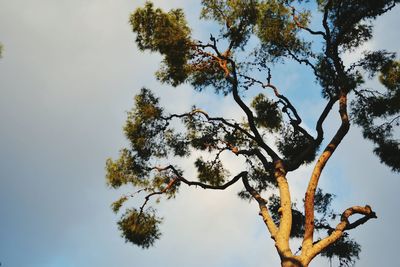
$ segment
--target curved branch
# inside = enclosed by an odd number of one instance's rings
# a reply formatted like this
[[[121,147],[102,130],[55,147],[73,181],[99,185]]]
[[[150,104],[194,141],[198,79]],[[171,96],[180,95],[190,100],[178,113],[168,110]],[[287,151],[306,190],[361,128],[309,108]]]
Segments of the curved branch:
[[[276,152],[264,142],[255,124],[254,116],[252,112],[248,106],[244,103],[239,95],[238,90],[238,82],[235,62],[229,58],[225,58],[230,62],[232,66],[232,68],[233,80],[231,76],[227,77],[228,81],[232,83],[232,89],[233,97],[235,101],[241,108],[245,113],[247,115],[247,119],[251,130],[253,133],[255,137],[255,141],[257,142],[259,146],[263,148],[273,160],[273,161],[277,160],[281,159],[280,158]]]
[[[222,117],[210,117],[207,112],[204,111],[200,109],[195,109],[190,112],[179,114],[172,114],[166,117],[163,117],[164,120],[171,120],[172,118],[176,118],[191,117],[196,114],[201,114],[209,121],[217,121],[222,123],[232,128],[241,132],[251,139],[255,141],[256,141],[256,138],[247,131],[241,127],[238,123],[232,123],[230,122],[226,119]]]
[[[177,176],[173,179],[172,179],[164,189],[160,191],[153,192],[147,195],[144,202],[140,208],[140,213],[142,213],[144,208],[150,199],[152,197],[156,195],[161,195],[167,192],[175,183],[180,182],[181,182],[188,185],[189,186],[198,186],[204,189],[224,190],[235,183],[239,180],[247,175],[247,171],[244,171],[235,176],[229,181],[222,185],[218,186],[216,186],[210,185],[195,181],[190,181],[181,176],[177,170],[171,165],[170,165],[166,167],[157,167],[151,168],[160,172],[163,171],[170,170]]]
[[[310,146],[306,149],[297,157],[293,160],[287,164],[287,171],[293,171],[300,167],[301,163],[302,164],[305,157],[314,150],[322,143],[324,137],[323,124],[328,115],[332,109],[333,106],[336,102],[338,98],[331,98],[326,105],[318,120],[316,124],[317,137],[313,141]]]
[[[297,110],[296,109],[289,100],[288,98],[281,94],[279,92],[276,86],[270,83],[270,75],[268,79],[268,84],[267,84],[263,86],[264,88],[268,87],[272,89],[277,97],[282,100],[285,104],[285,106],[291,110],[296,119],[292,122],[298,125],[301,124],[302,120],[298,114]]]
[[[205,44],[207,45],[199,44],[194,45],[199,48],[212,48],[216,54],[208,54],[218,62],[222,70],[224,71],[226,80],[232,84],[232,89],[233,97],[235,101],[245,113],[251,130],[254,135],[254,141],[256,141],[258,145],[264,149],[273,160],[279,160],[280,158],[276,152],[264,142],[262,137],[259,132],[255,124],[253,112],[249,108],[242,100],[239,95],[238,90],[238,82],[235,62],[229,57],[230,51],[233,42],[231,42],[228,49],[223,53],[220,52],[216,44],[216,39],[212,35],[210,38],[213,44]],[[228,67],[228,63],[231,63],[232,71]]]
[[[247,176],[244,176],[242,180],[246,190],[251,194],[254,199],[258,202],[260,211],[258,215],[262,216],[263,220],[269,231],[273,240],[276,240],[276,236],[278,232],[278,230],[277,226],[274,222],[269,212],[267,205],[267,200],[261,197],[261,195],[254,188],[250,186]]]
[[[152,169],[159,171],[163,171],[170,170],[176,175],[176,179],[181,182],[188,185],[189,186],[198,186],[204,189],[223,190],[224,190],[235,183],[241,178],[248,173],[245,171],[240,172],[239,174],[235,176],[229,181],[222,185],[217,186],[205,184],[201,182],[194,181],[190,181],[183,177],[175,167],[171,165],[169,165],[165,167],[153,167]]]
[[[279,102],[282,103],[285,109],[289,109],[293,114],[295,117],[295,119],[293,119],[289,112],[285,112],[288,116],[291,124],[294,128],[296,130],[300,132],[304,135],[309,139],[314,141],[314,139],[304,128],[300,126],[302,120],[298,113],[296,109],[288,98],[281,94],[279,92],[278,88],[270,82],[271,78],[271,75],[269,70],[268,75],[268,83],[266,84],[258,80],[246,75],[240,74],[239,75],[244,78],[250,81],[250,84],[258,84],[263,88],[271,88],[273,91],[276,97],[280,99]]]
[[[333,106],[336,102],[339,99],[336,97],[330,99],[325,107],[318,120],[316,125],[317,135],[316,142],[319,146],[323,140],[324,133],[323,128],[323,124],[325,120],[330,112]]]
[[[328,23],[328,16],[329,10],[331,7],[333,0],[328,0],[328,1],[324,8],[324,13],[322,23],[325,30],[325,40],[330,43],[331,36],[331,32]]]
[[[264,83],[252,77],[246,75],[240,74],[238,75],[248,80],[250,84],[251,85],[255,84],[259,84],[262,88],[270,88],[273,90],[274,94],[280,101],[284,106],[287,109],[291,110],[293,114],[295,117],[295,119],[292,118],[289,113],[287,113],[291,122],[292,125],[295,125],[299,127],[299,130],[307,136],[312,138],[310,134],[303,128],[299,126],[301,124],[302,120],[298,113],[296,109],[288,98],[283,95],[279,93],[279,91],[277,87],[271,83],[271,77],[270,68],[268,71],[267,83]]]
[[[288,48],[285,49],[292,58],[293,59],[300,64],[304,63],[306,65],[312,68],[313,72],[316,77],[321,78],[321,76],[319,74],[317,67],[309,60],[305,58],[300,58],[296,55]]]
[[[324,249],[331,245],[335,242],[342,236],[344,231],[353,229],[362,224],[373,218],[377,218],[376,214],[368,204],[364,207],[358,206],[354,206],[347,209],[342,213],[341,220],[340,222],[332,232],[330,235],[313,245],[309,252],[308,256],[310,257],[309,260],[310,261]],[[355,214],[360,214],[365,216],[361,218],[352,223],[349,222],[349,218]]]
[[[296,24],[296,26],[307,31],[308,32],[313,35],[321,35],[325,40],[326,38],[326,34],[324,32],[320,31],[315,31],[309,28],[302,25],[298,20],[298,18],[295,13],[296,11],[295,7],[292,6],[292,15],[293,19]]]
[[[244,171],[235,176],[229,181],[222,185],[218,186],[216,186],[210,185],[195,181],[190,181],[181,176],[179,172],[176,168],[171,165],[169,165],[165,167],[155,167],[148,169],[151,170],[156,170],[160,172],[170,170],[176,175],[176,177],[170,181],[166,187],[163,190],[159,191],[153,192],[145,196],[145,200],[141,207],[140,208],[140,214],[142,214],[144,209],[144,208],[150,199],[152,197],[156,195],[161,195],[165,193],[170,189],[172,188],[175,183],[180,182],[181,182],[188,185],[189,186],[198,186],[204,189],[224,190],[235,183],[239,180],[244,177],[246,177],[247,173],[248,172]],[[142,189],[145,190],[147,189]]]
[[[178,180],[177,178],[173,178],[164,189],[160,191],[153,192],[149,194],[145,197],[145,201],[144,202],[140,208],[140,214],[144,213],[143,212],[143,210],[147,203],[150,199],[152,196],[156,195],[160,195],[166,193]]]
[[[270,168],[271,167],[271,163],[269,162],[268,161],[266,157],[262,154],[260,150],[256,149],[252,149],[250,150],[240,150],[235,153],[235,154],[239,155],[256,156],[261,162],[266,170]]]
[[[349,130],[350,126],[349,120],[347,112],[347,92],[343,92],[339,99],[339,111],[342,123],[334,136],[322,153],[314,167],[307,189],[305,196],[305,215],[306,219],[305,224],[305,233],[303,241],[303,250],[307,250],[311,248],[313,243],[314,225],[314,208],[315,194],[321,174],[327,162],[330,158]]]

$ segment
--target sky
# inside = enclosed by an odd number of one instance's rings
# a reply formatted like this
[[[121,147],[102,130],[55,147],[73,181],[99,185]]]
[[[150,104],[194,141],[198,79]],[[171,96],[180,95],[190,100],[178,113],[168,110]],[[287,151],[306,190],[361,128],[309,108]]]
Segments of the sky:
[[[152,249],[143,250],[124,242],[115,224],[119,217],[112,212],[109,205],[122,193],[107,187],[105,181],[105,159],[118,156],[118,150],[127,143],[121,131],[127,112],[132,106],[134,96],[143,85],[154,90],[167,110],[173,112],[187,111],[194,104],[227,116],[241,116],[240,111],[232,105],[231,99],[215,97],[210,93],[198,94],[188,86],[173,88],[158,83],[153,76],[161,58],[155,54],[141,53],[135,46],[133,34],[128,23],[129,14],[145,1],[110,0],[0,0],[0,41],[4,46],[3,57],[0,61],[0,263],[6,267],[40,267],[177,266],[244,267],[279,266],[279,261],[272,242],[259,216],[256,203],[248,203],[237,198],[238,186],[223,192],[212,192],[183,187],[176,199],[161,204],[158,209],[165,220],[162,226],[163,236]],[[381,266],[384,258],[386,266],[396,266],[399,234],[396,230],[400,217],[397,204],[400,181],[398,174],[391,173],[372,153],[372,145],[362,139],[359,129],[354,127],[333,157],[321,179],[321,187],[337,195],[335,205],[340,211],[354,205],[371,205],[377,213],[379,220],[372,220],[353,231],[353,235],[362,245],[361,259],[355,266],[372,267]],[[315,86],[307,71],[297,65],[289,65],[276,72],[276,84],[298,103],[300,112],[306,119],[307,127],[312,128],[313,117],[323,106],[317,102],[319,93],[302,98],[302,90]],[[398,7],[376,22],[375,38],[363,48],[383,48],[400,53],[398,45],[400,38],[397,27],[400,21]],[[209,37],[210,24],[198,24],[198,1],[159,0],[155,3],[163,8],[184,7],[189,21],[199,37]],[[295,198],[301,199],[311,170],[309,165],[288,177]],[[334,111],[327,123],[327,129],[337,125],[337,116]],[[318,258],[311,266],[328,266],[327,260]],[[347,63],[357,57],[359,50],[345,56]],[[231,169],[236,170],[236,166],[232,160]]]

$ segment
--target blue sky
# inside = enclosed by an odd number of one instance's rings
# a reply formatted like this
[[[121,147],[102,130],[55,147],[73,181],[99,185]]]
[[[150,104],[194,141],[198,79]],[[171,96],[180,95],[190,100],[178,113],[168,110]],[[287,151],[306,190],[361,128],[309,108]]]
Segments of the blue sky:
[[[211,109],[217,114],[240,116],[240,111],[231,105],[230,99],[213,98],[211,94],[200,95],[186,86],[174,88],[158,84],[153,77],[160,59],[157,55],[143,54],[136,49],[128,20],[129,14],[144,1],[80,0],[0,0],[0,39],[5,49],[0,64],[0,259],[2,266],[40,267],[135,266],[209,266],[213,267],[276,266],[278,261],[273,245],[257,213],[257,205],[239,200],[236,196],[237,188],[220,193],[186,189],[174,200],[161,204],[159,209],[166,222],[162,225],[163,237],[154,248],[145,251],[124,242],[115,223],[118,218],[108,206],[121,194],[105,187],[104,166],[106,158],[117,156],[118,149],[126,144],[121,130],[127,112],[132,106],[132,98],[143,85],[156,91],[165,106],[172,112],[188,110],[192,104]],[[341,210],[356,204],[370,204],[378,212],[379,220],[371,221],[354,231],[363,248],[360,260],[356,266],[373,267],[380,266],[384,257],[386,266],[394,266],[399,235],[396,229],[400,217],[397,212],[399,177],[380,165],[378,159],[371,155],[372,145],[363,140],[358,130],[354,128],[328,166],[321,182],[322,186],[337,195],[336,206]],[[379,47],[398,52],[399,35],[396,27],[399,23],[398,8],[377,22],[376,37],[366,46],[372,48]],[[296,66],[290,66],[276,74],[277,84],[294,99],[300,96],[299,92],[314,85],[307,72]],[[156,3],[165,8],[184,6],[194,29],[198,26],[198,1],[160,1]],[[311,167],[306,167],[291,175],[290,182],[296,198],[300,199]],[[310,121],[321,105],[316,103],[317,98],[308,95],[306,99],[298,99],[300,112]],[[206,24],[196,34],[207,37],[210,26]],[[337,125],[334,111],[326,127]],[[312,266],[327,266],[327,261],[319,259]],[[345,56],[350,61],[357,53]]]

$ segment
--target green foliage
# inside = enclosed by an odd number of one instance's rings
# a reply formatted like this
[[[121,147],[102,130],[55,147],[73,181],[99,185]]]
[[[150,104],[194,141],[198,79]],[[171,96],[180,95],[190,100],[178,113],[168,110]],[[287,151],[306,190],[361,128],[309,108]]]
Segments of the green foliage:
[[[191,115],[183,118],[182,120],[186,128],[186,132],[185,139],[188,143],[192,149],[203,151],[211,152],[216,151],[220,151],[230,146],[228,145],[234,146],[247,145],[249,140],[244,135],[244,134],[236,129],[227,129],[221,122],[217,121],[209,121],[205,118],[203,114],[198,113],[194,112],[196,113]],[[192,111],[196,111],[195,106]]]
[[[385,50],[379,50],[377,51],[373,51],[365,52],[363,58],[357,63],[366,71],[367,71],[369,78],[373,78],[384,66],[390,66],[387,64],[391,64],[391,63],[395,58],[396,54],[394,53],[389,52]]]
[[[384,13],[394,5],[400,1],[396,0],[378,0],[374,1],[354,0],[348,0],[344,1],[329,1],[330,5],[327,5],[328,1],[318,1],[322,9],[328,8],[328,27],[329,25],[333,46],[340,47],[345,50],[353,50],[361,45],[372,37],[372,21],[378,16]]]
[[[202,63],[193,62],[191,66],[191,74],[188,80],[194,88],[196,90],[200,92],[208,88],[214,88],[215,93],[224,95],[225,96],[231,93],[231,88],[229,83],[225,78],[225,73],[221,69],[219,63],[207,57],[202,59],[197,59]]]
[[[323,193],[323,191],[319,188],[318,188],[315,195],[314,202],[315,200],[315,204],[314,208],[317,213],[324,214],[324,217],[328,216],[329,214],[330,218],[332,214],[331,207],[331,203],[335,196],[333,194],[327,193]]]
[[[220,127],[218,127],[218,124],[209,123],[202,120],[201,115],[194,115],[184,119],[184,122],[187,129],[187,133],[186,136],[188,141],[189,139],[190,144],[194,149],[201,150],[205,151],[206,150],[210,152],[216,149],[220,141],[219,137],[220,131]]]
[[[316,67],[317,76],[316,79],[322,87],[322,96],[328,99],[332,98],[337,97],[339,92],[340,88],[346,88],[349,92],[355,89],[365,82],[362,76],[359,71],[352,72],[348,72],[347,75],[343,76],[339,80],[338,78],[333,61],[323,55],[319,55]]]
[[[222,137],[225,142],[229,144],[231,144],[235,146],[242,146],[247,147],[245,146],[252,147],[253,145],[255,146],[254,142],[248,140],[248,139],[241,131],[234,129],[236,130],[228,131],[224,132]]]
[[[287,56],[288,51],[298,55],[309,55],[309,43],[306,42],[299,38],[298,34],[299,30],[292,16],[292,11],[290,4],[295,1],[279,0],[274,0],[272,1],[260,1],[259,7],[259,13],[256,30],[256,34],[260,39],[262,45],[261,49],[265,51],[264,55],[268,56],[271,61],[275,61],[283,56]],[[297,16],[298,22],[306,27],[308,24],[310,13],[306,11],[304,12],[300,12]]]
[[[331,208],[331,203],[333,199],[334,195],[327,193],[323,193],[322,189],[318,189],[315,195],[315,210],[316,214],[315,223],[315,227],[317,231],[326,230],[327,226],[329,227],[329,222],[337,217],[337,213],[336,215]],[[298,209],[296,203],[292,203],[292,219],[291,238],[302,238],[304,234],[305,228],[305,216],[303,212]],[[273,220],[278,224],[280,220],[279,208],[280,210],[280,198],[276,195],[272,195],[269,199],[268,206],[272,214]]]
[[[119,158],[116,160],[108,159],[106,163],[106,178],[108,185],[114,188],[117,188],[128,183],[132,183],[134,186],[143,187],[148,185],[148,181],[145,179],[148,174],[148,171],[146,167],[146,163],[138,157],[133,156],[131,152],[126,149],[122,149]]]
[[[154,175],[151,180],[151,190],[153,193],[156,189],[159,193],[160,192],[165,189],[167,185],[169,185],[172,180],[176,177],[176,174],[169,172],[163,171],[165,172],[160,172]],[[168,188],[168,189],[164,194],[167,198],[168,199],[174,198],[178,192],[180,184],[180,182],[175,182],[172,186]]]
[[[263,166],[260,164],[257,166],[253,166],[250,170],[249,168],[248,176],[249,180],[250,180],[256,183],[256,185],[255,189],[259,192],[261,192],[269,188],[276,188],[277,186],[276,180],[274,176],[273,170],[273,166],[271,163],[268,169]]]
[[[303,236],[304,234],[305,226],[305,217],[303,213],[297,209],[296,205],[294,203],[292,206],[292,223],[290,237],[293,238],[299,238]],[[280,215],[279,209],[280,211],[280,200],[279,196],[275,195],[272,195],[269,199],[268,205],[270,212],[271,210],[272,217],[275,223],[279,223],[281,214]]]
[[[125,202],[129,199],[128,198],[127,196],[123,196],[116,201],[112,203],[111,207],[114,212],[117,213]]]
[[[273,164],[282,157],[283,166],[291,166],[285,171],[292,171],[302,165],[314,161],[318,148],[324,137],[322,129],[317,126],[318,135],[315,139],[302,128],[301,121],[295,108],[285,96],[276,94],[278,99],[269,98],[263,94],[258,94],[247,108],[243,94],[254,86],[266,86],[254,73],[266,70],[268,86],[272,84],[271,65],[291,59],[311,67],[326,99],[337,101],[340,94],[355,93],[352,109],[353,121],[362,127],[364,136],[375,143],[375,153],[395,171],[400,171],[400,143],[394,136],[394,127],[400,125],[400,63],[395,60],[395,55],[384,50],[367,52],[347,70],[340,57],[342,53],[359,47],[372,37],[372,20],[391,9],[399,0],[378,0],[374,1],[352,0],[337,1],[317,0],[322,16],[321,30],[314,31],[308,28],[311,14],[306,8],[297,8],[305,1],[283,0],[202,0],[201,18],[216,21],[220,28],[219,34],[204,42],[193,40],[182,10],[175,9],[165,12],[148,2],[132,14],[130,20],[139,49],[160,53],[163,57],[162,65],[156,75],[161,82],[177,86],[188,81],[198,92],[210,87],[218,94],[228,95],[233,93],[234,99],[247,115],[244,122],[214,117],[195,107],[190,112],[179,114],[166,114],[159,104],[159,100],[149,89],[142,89],[135,99],[135,106],[128,114],[124,132],[129,142],[129,147],[121,150],[117,160],[108,159],[106,164],[108,185],[115,188],[128,184],[138,188],[137,193],[148,194],[141,209],[128,209],[119,222],[119,227],[126,240],[144,248],[151,246],[160,236],[158,225],[161,221],[150,208],[144,213],[144,207],[153,195],[162,195],[172,199],[177,193],[181,182],[192,184],[183,178],[183,171],[172,165],[163,168],[157,167],[176,157],[187,157],[193,154],[207,154],[213,158],[206,160],[201,157],[194,161],[199,182],[212,186],[220,186],[226,181],[229,174],[224,168],[220,155],[226,151],[245,158],[248,182],[259,193],[276,189],[277,185]],[[315,230],[332,232],[332,228],[329,224],[339,216],[330,208],[334,195],[317,190],[315,197]],[[346,234],[335,245],[323,251],[323,256],[339,258],[341,266],[350,266],[358,257],[361,247]],[[305,215],[293,203],[292,210],[292,238],[300,238],[305,232]],[[366,79],[378,76],[386,91],[360,89]],[[278,224],[280,220],[280,197],[272,196],[268,203],[274,221]],[[280,156],[275,152],[264,139],[268,132],[273,133]],[[112,209],[117,213],[129,197],[124,196],[112,204]],[[238,195],[246,200],[251,198],[249,191],[242,191]],[[320,37],[322,45],[311,45],[315,37]],[[309,33],[313,36],[308,42],[305,38]]]
[[[330,246],[321,253],[321,256],[329,258],[331,260],[335,257],[339,259],[339,266],[344,267],[353,266],[358,258],[359,260],[359,254],[361,250],[361,246],[354,240],[350,238],[348,233],[344,233],[342,237],[332,245]],[[331,203],[334,197],[334,195],[327,193],[323,193],[322,189],[318,189],[315,195],[315,210],[318,215],[315,221],[315,226],[317,231],[323,231],[327,230],[328,235],[335,229],[329,226],[330,221],[334,221],[339,215],[334,213],[331,207]]]
[[[273,165],[271,164],[267,168],[261,164],[251,163],[251,167],[248,169],[248,173],[247,175],[249,180],[253,187],[257,192],[261,193],[269,189],[273,189],[277,188],[277,184],[274,175]],[[238,195],[241,199],[250,200],[252,197],[248,191],[243,190],[238,193]]]
[[[136,96],[135,101],[135,107],[132,111],[128,113],[128,118],[124,130],[126,136],[131,143],[132,148],[140,159],[147,161],[152,157],[159,157],[159,158],[168,156],[168,152],[172,150],[176,156],[184,156],[188,153],[187,146],[180,134],[175,134],[174,130],[168,128],[169,124],[167,120],[163,116],[163,110],[159,107],[158,100],[148,89],[142,89],[139,95]]]
[[[359,254],[361,251],[361,247],[359,244],[349,237],[346,232],[339,240],[332,245],[326,248],[320,255],[327,257],[331,259],[335,257],[339,258],[339,267],[347,267],[354,266],[356,260],[359,259]]]
[[[255,121],[258,125],[268,129],[272,132],[272,131],[276,131],[281,128],[282,116],[281,112],[278,107],[277,103],[270,100],[266,98],[264,94],[259,94],[252,101],[251,105],[255,110],[256,114]]]
[[[197,169],[199,181],[208,184],[215,186],[217,186],[222,185],[225,180],[225,177],[229,174],[223,167],[222,162],[218,159],[217,159],[213,161],[205,161],[200,157],[195,161],[195,165]]]
[[[306,155],[304,159],[303,158],[304,163],[310,163],[314,160],[316,156],[317,148],[313,147],[314,141],[300,132],[295,130],[290,126],[286,126],[281,129],[280,134],[281,138],[277,140],[276,144],[280,153],[289,161],[291,161],[295,159],[307,149],[311,147],[313,149]]]
[[[373,19],[394,7],[395,3],[400,2],[397,0],[385,0],[369,1],[359,0],[349,1],[317,1],[320,6],[321,10],[327,14],[326,29],[329,34],[326,44],[326,53],[319,54],[316,67],[317,73],[317,79],[323,89],[322,93],[324,97],[331,98],[337,96],[338,88],[347,88],[348,91],[352,91],[362,84],[364,81],[360,73],[356,71],[354,72],[349,71],[339,79],[335,70],[339,64],[343,65],[336,54],[345,51],[351,51],[361,46],[362,44],[371,39],[373,28]],[[371,75],[375,75],[377,65],[373,65],[379,62],[382,63],[382,56],[386,57],[385,53],[374,52],[365,54],[365,56],[361,61],[363,65],[369,69]],[[342,70],[345,67],[341,66]]]
[[[231,1],[231,0],[226,1],[218,0],[202,0],[202,5],[203,7],[201,15],[202,18],[214,20],[224,27],[221,28],[221,35],[232,43],[233,48],[239,47],[243,49],[251,35],[253,28],[253,26],[256,22],[259,11],[259,6],[258,1],[238,0]]]
[[[299,30],[292,16],[292,9],[290,5],[295,1],[279,0],[268,1],[220,0],[203,0],[202,18],[211,19],[222,25],[221,30],[221,37],[227,39],[232,43],[232,47],[244,49],[251,35],[254,34],[261,40],[263,50],[268,52],[263,55],[270,55],[270,60],[274,61],[278,57],[287,55],[288,48],[298,54],[309,52],[309,45],[297,36]],[[298,12],[297,17],[298,22],[304,25],[308,24],[310,14],[307,10],[303,12]]]
[[[166,141],[166,145],[168,146],[175,156],[184,157],[188,155],[189,154],[189,150],[188,143],[183,135],[179,133],[176,134],[172,129],[166,129],[164,132],[165,139]]]
[[[392,62],[388,62],[382,66],[381,70],[381,74],[379,78],[381,82],[390,92],[390,93],[395,94],[400,90],[400,62],[398,61],[390,61]]]
[[[182,157],[187,156],[189,152],[188,147],[188,143],[182,135],[169,128],[169,123],[163,116],[163,109],[159,107],[159,100],[147,89],[142,89],[140,93],[135,98],[135,107],[129,112],[124,131],[127,138],[130,142],[130,149],[125,148],[120,151],[120,157],[116,160],[108,159],[106,163],[106,168],[107,172],[106,176],[107,182],[112,187],[116,188],[129,183],[136,187],[146,188],[147,187],[160,188],[160,186],[152,184],[151,181],[155,181],[155,176],[151,174],[153,160],[168,157],[172,155]],[[164,185],[169,183],[165,180]]]
[[[139,49],[144,50],[148,50],[161,53],[164,57],[163,61],[164,65],[156,75],[161,81],[170,83],[175,86],[183,82],[187,77],[187,62],[190,56],[190,42],[189,40],[190,30],[187,25],[182,9],[176,9],[172,10],[167,13],[158,8],[154,9],[152,2],[146,2],[145,7],[137,9],[131,16],[130,21],[133,31],[137,33],[136,40]]]
[[[150,91],[146,89],[142,89],[141,93],[135,97],[135,109],[128,113],[128,119],[124,128],[124,132],[138,156],[144,160],[148,160],[152,155],[161,156],[165,155],[167,153],[164,147],[159,145],[157,137],[162,133],[165,128],[165,123],[161,118],[162,110],[158,105],[158,99],[155,98]]]
[[[368,71],[373,72],[379,69],[381,73],[379,79],[386,89],[385,92],[372,91],[368,90],[363,90],[358,93],[356,99],[352,103],[352,112],[355,123],[362,127],[364,137],[375,143],[374,153],[381,159],[381,162],[391,167],[393,171],[400,171],[400,159],[398,156],[400,153],[400,141],[394,138],[394,134],[395,126],[400,126],[400,62],[390,60],[393,56],[382,53],[370,55],[363,63],[363,67]]]
[[[122,217],[120,221],[118,222],[119,228],[122,232],[122,236],[125,238],[126,242],[130,242],[144,249],[146,249],[153,245],[156,240],[160,238],[161,234],[158,226],[162,220],[156,217],[152,211],[146,212],[140,212],[135,209],[129,209]]]
[[[334,67],[333,62],[327,58],[323,55],[319,55],[316,67],[317,75],[318,75],[316,78],[322,88],[322,96],[329,99],[335,96],[337,96],[338,86],[337,82],[331,82],[336,80],[336,73]]]

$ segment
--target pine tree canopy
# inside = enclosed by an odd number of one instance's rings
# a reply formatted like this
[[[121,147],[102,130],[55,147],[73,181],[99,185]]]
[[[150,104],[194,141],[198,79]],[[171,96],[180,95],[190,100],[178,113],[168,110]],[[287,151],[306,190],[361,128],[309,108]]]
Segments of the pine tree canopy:
[[[201,19],[214,23],[218,30],[206,40],[195,40],[182,9],[162,10],[150,2],[132,12],[130,20],[139,50],[157,53],[162,56],[162,63],[155,75],[160,82],[171,86],[189,85],[199,92],[212,89],[220,97],[230,98],[243,112],[243,120],[213,116],[213,112],[196,106],[183,113],[170,113],[161,107],[159,99],[150,89],[144,88],[136,95],[133,109],[129,112],[124,131],[130,146],[121,150],[119,158],[106,160],[107,184],[114,188],[132,184],[136,191],[129,195],[124,195],[111,206],[115,212],[128,205],[131,198],[144,200],[137,208],[127,208],[118,224],[125,240],[144,248],[150,248],[161,235],[159,226],[162,221],[151,204],[160,200],[174,198],[184,186],[195,186],[203,189],[223,190],[237,183],[243,187],[238,196],[247,200],[256,200],[267,229],[275,244],[283,266],[306,267],[317,255],[339,259],[340,266],[352,266],[359,257],[361,247],[350,235],[350,231],[377,216],[369,205],[351,207],[338,214],[331,206],[334,195],[322,191],[318,186],[319,179],[328,161],[347,134],[352,124],[361,128],[363,137],[373,143],[376,156],[394,172],[400,172],[400,142],[398,137],[400,120],[400,62],[394,53],[384,50],[365,51],[356,62],[344,64],[343,55],[361,48],[373,37],[374,20],[394,8],[399,0],[309,0],[202,0]],[[315,132],[305,126],[294,100],[284,95],[274,79],[274,66],[290,62],[301,64],[313,74],[316,82],[320,91],[324,107],[314,123]],[[286,175],[309,163],[313,169],[302,203],[295,203],[291,198]],[[243,170],[237,174],[228,169],[221,155],[229,153],[242,160]],[[326,134],[325,121],[331,113],[340,123],[332,136]],[[195,174],[178,165],[181,159],[192,159]],[[298,252],[290,250],[289,241],[293,238],[302,240]],[[378,81],[377,88],[371,89],[366,86],[372,81]],[[249,92],[257,92],[252,100],[245,95]]]

